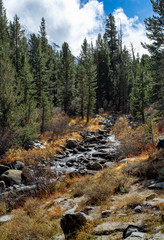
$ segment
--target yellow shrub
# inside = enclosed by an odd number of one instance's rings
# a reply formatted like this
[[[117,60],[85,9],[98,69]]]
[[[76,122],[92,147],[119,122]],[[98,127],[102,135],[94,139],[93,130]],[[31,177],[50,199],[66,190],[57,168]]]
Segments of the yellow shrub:
[[[148,142],[148,130],[147,132],[148,127],[147,124],[145,124],[141,125],[134,129],[133,129],[129,126],[128,119],[124,117],[118,119],[112,129],[112,133],[116,136],[117,139],[121,141],[121,146],[122,154],[125,156],[131,155],[135,155],[140,153],[144,150],[146,145]]]

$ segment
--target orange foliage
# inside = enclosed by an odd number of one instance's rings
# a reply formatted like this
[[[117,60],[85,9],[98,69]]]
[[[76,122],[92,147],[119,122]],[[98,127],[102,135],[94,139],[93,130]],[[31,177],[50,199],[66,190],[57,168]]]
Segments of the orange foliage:
[[[25,162],[29,164],[40,161],[42,159],[48,159],[46,158],[52,159],[60,150],[61,152],[61,145],[66,145],[66,139],[71,138],[81,142],[82,138],[82,136],[76,131],[83,130],[89,130],[96,131],[101,128],[102,128],[102,126],[97,124],[103,119],[101,118],[97,118],[91,119],[89,125],[86,125],[86,120],[82,120],[78,117],[73,119],[69,119],[68,116],[66,116],[62,114],[58,114],[55,121],[53,117],[51,128],[52,127],[55,128],[60,126],[62,123],[62,126],[66,126],[65,131],[63,128],[60,137],[59,135],[59,131],[56,132],[56,136],[53,128],[51,132],[49,131],[45,132],[44,135],[40,136],[41,141],[44,143],[44,148],[36,148],[30,149],[27,151],[21,147],[17,149],[14,148],[10,149],[8,153],[7,153],[3,162],[6,163],[11,163],[16,161],[17,160]],[[51,137],[54,139],[49,143],[47,143],[47,139]],[[51,135],[53,130],[53,136]],[[59,123],[57,121],[58,119]],[[62,122],[61,120],[62,117]]]

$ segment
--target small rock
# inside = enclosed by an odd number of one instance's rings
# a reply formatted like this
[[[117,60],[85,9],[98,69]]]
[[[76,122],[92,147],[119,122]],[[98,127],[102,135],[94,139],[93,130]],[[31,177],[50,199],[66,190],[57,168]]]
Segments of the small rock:
[[[87,164],[87,169],[92,170],[101,170],[103,168],[101,164],[98,162],[92,162]]]
[[[113,202],[117,200],[115,198],[111,198],[112,203]]]
[[[104,210],[106,211],[102,211],[102,218],[106,218],[110,216],[112,212],[111,210]]]
[[[142,207],[139,205],[134,208],[134,209],[136,213],[141,213],[142,211]]]
[[[146,201],[148,201],[154,199],[157,195],[158,194],[155,193],[151,194],[146,197]]]
[[[114,165],[114,163],[112,162],[106,162],[106,164],[105,162],[103,166],[108,168],[112,168]]]
[[[96,208],[89,206],[85,207],[82,211],[83,212],[86,214],[88,214],[89,211],[92,211]]]
[[[66,140],[67,144],[67,148],[76,148],[77,146],[78,145],[76,140],[72,139],[68,139]]]
[[[5,216],[1,216],[0,219],[0,223],[3,223],[9,221],[13,218],[13,215],[3,215]]]
[[[123,238],[126,239],[130,236],[131,238],[132,234],[136,233],[135,234],[134,236],[133,234],[134,238],[136,235],[137,234],[139,235],[137,236],[144,234],[142,231],[142,227],[141,227],[134,225],[129,225],[123,232]]]
[[[150,189],[164,189],[164,182],[161,182],[153,184],[148,187]]]

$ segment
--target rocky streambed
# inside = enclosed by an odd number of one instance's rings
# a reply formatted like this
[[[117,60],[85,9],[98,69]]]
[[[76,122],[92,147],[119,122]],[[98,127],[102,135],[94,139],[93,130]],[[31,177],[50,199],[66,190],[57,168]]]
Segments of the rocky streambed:
[[[119,142],[115,138],[113,134],[111,136],[110,129],[115,122],[118,117],[114,115],[112,116],[107,116],[100,124],[104,126],[104,130],[98,130],[97,132],[91,131],[79,132],[83,138],[82,141],[78,142],[73,139],[67,139],[67,146],[61,146],[62,150],[52,159],[44,159],[34,166],[35,165],[25,165],[24,163],[17,161],[11,164],[7,165],[0,165],[0,199],[5,199],[10,198],[17,199],[16,196],[31,195],[36,195],[42,190],[46,189],[47,181],[47,176],[51,169],[50,179],[49,177],[48,182],[60,180],[61,176],[67,173],[71,176],[76,175],[94,174],[100,170],[107,167],[112,167],[115,163],[120,157],[119,146]],[[39,147],[43,147],[41,143]]]

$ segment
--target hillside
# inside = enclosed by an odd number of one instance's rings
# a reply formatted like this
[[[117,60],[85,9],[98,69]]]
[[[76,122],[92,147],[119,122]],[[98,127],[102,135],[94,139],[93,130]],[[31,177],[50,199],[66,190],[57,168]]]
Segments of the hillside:
[[[126,117],[120,118],[117,115],[95,118],[88,127],[81,127],[80,135],[72,133],[73,138],[67,138],[60,151],[50,160],[47,156],[43,159],[44,153],[40,160],[34,164],[27,162],[21,164],[18,160],[12,163],[5,164],[4,167],[15,168],[11,170],[4,169],[10,174],[1,174],[1,200],[1,215],[0,220],[1,224],[0,231],[2,240],[7,239],[35,239],[65,239],[62,233],[62,228],[68,235],[66,239],[153,239],[162,240],[164,230],[163,226],[164,202],[163,185],[164,177],[163,173],[164,163],[164,153],[162,149],[162,145],[158,144],[160,149],[147,152],[143,152],[139,155],[124,158],[122,150],[125,151],[125,145],[114,138],[111,131],[116,132],[117,126],[123,121],[126,126],[126,121],[132,123]],[[27,151],[28,158],[33,156],[31,151],[38,151],[38,156],[45,151],[48,145],[39,145],[37,149]],[[20,175],[12,175],[14,171],[23,173],[20,181]],[[69,233],[76,231],[76,235],[69,235]],[[122,134],[124,131],[123,126],[120,125]],[[29,171],[33,172],[34,176],[29,175]],[[2,188],[5,181],[5,189]],[[131,136],[129,132],[129,140]],[[41,146],[45,146],[42,150]],[[3,170],[1,164],[0,169]],[[29,179],[27,177],[27,171]]]

